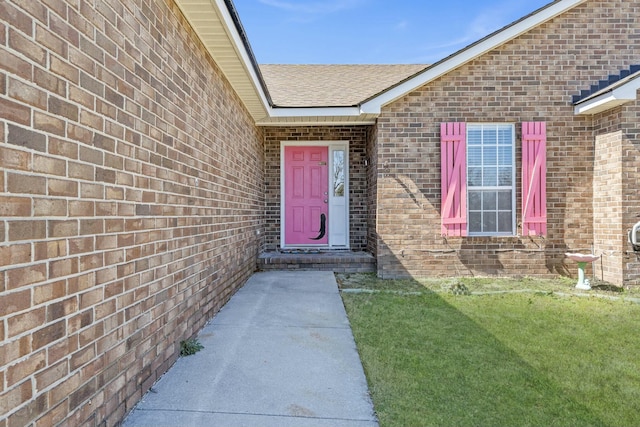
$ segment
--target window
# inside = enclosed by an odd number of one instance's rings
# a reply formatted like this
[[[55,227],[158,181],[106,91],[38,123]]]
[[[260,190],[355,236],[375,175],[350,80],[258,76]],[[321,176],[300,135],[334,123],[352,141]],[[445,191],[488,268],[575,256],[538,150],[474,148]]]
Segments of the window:
[[[345,176],[344,171],[345,161],[345,152],[342,150],[333,150],[333,195],[336,197],[343,197],[345,188]]]
[[[469,235],[513,235],[515,227],[515,211],[513,207],[515,203],[514,144],[514,126],[509,124],[468,124],[467,129],[467,183],[468,231]]]
[[[463,122],[447,122],[441,124],[441,232],[443,236],[492,235],[517,235],[516,216],[515,126],[508,124],[467,124]],[[523,122],[521,126],[522,132],[521,184],[522,196],[520,235],[524,236],[547,235],[546,184],[546,145],[547,139],[545,122]]]

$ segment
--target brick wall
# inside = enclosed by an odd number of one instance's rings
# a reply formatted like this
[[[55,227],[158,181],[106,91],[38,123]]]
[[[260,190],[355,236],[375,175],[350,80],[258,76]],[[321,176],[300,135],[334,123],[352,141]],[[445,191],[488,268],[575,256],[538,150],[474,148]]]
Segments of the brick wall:
[[[350,249],[360,251],[367,249],[368,198],[367,173],[364,163],[366,155],[368,126],[346,126],[328,127],[321,126],[317,127],[265,127],[265,170],[266,192],[266,225],[265,248],[272,251],[280,248],[280,197],[281,141],[302,141],[306,142],[329,141],[349,141],[349,193],[350,210],[349,214],[350,226]]]
[[[640,285],[640,254],[633,251],[631,246],[628,242],[627,233],[640,218],[640,193],[637,186],[640,181],[640,129],[637,121],[640,116],[640,102],[635,101],[593,116],[595,151],[593,187],[594,189],[594,248],[596,254],[602,254],[602,260],[596,269],[596,276],[612,283],[623,285]]]
[[[612,283],[623,283],[622,253],[626,250],[626,241],[623,230],[623,214],[622,161],[623,139],[622,131],[618,130],[595,135],[595,144],[594,175],[593,181],[594,193],[593,205],[594,215],[594,246],[596,254],[602,254],[602,259],[596,276]]]
[[[368,200],[367,233],[367,251],[377,257],[377,242],[378,238],[377,233],[377,164],[378,157],[377,148],[377,135],[378,129],[376,125],[369,128],[367,136],[366,157],[365,155],[368,189],[367,198]]]
[[[171,1],[48,2],[0,0],[0,426],[116,425],[178,356],[180,342],[197,332],[254,270],[260,243],[256,237],[263,228],[264,187],[262,134]]]
[[[636,2],[592,0],[496,49],[385,107],[378,121],[378,273],[383,277],[417,275],[440,276],[456,274],[465,275],[499,274],[520,275],[576,274],[576,264],[563,258],[566,251],[590,251],[593,243],[593,177],[594,143],[591,119],[573,115],[572,95],[636,62],[639,54],[637,18],[640,14],[640,7]],[[520,153],[520,123],[524,121],[547,121],[547,174],[548,237],[544,238],[443,238],[440,234],[440,176],[439,125],[447,121],[516,123],[517,223],[521,222]]]
[[[621,155],[622,159],[622,190],[623,208],[622,225],[623,257],[624,285],[640,285],[640,253],[632,251],[631,247],[626,241],[626,234],[640,219],[640,100],[622,107],[622,114],[623,118],[621,126],[624,137]],[[640,90],[637,95],[640,96]]]

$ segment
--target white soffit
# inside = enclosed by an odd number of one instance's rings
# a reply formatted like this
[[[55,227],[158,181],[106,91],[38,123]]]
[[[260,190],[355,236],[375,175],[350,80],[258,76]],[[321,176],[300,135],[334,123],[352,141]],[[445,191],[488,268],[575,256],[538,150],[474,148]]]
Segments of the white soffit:
[[[630,80],[601,94],[597,94],[580,102],[575,105],[575,115],[591,115],[608,110],[617,106],[633,101],[637,99],[637,93],[640,88],[640,75],[638,75]]]
[[[442,76],[490,51],[540,25],[587,1],[588,0],[561,0],[550,4],[541,10],[517,22],[454,54],[412,78],[363,103],[361,107],[363,113],[379,114],[383,105],[389,104],[420,87]]]
[[[308,125],[320,124],[325,125],[354,125],[375,124],[376,115],[363,115],[358,107],[326,107],[320,108],[303,107],[299,108],[274,108],[270,109],[270,116],[256,123],[261,126]]]
[[[230,14],[223,0],[175,0],[177,4],[211,56],[229,81],[231,85],[243,101],[250,114],[257,121],[268,115],[268,102],[261,88],[259,79]]]

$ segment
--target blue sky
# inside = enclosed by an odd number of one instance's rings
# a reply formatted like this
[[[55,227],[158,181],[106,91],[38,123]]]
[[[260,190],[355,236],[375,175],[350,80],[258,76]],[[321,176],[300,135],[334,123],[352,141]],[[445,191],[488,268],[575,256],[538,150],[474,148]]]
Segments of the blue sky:
[[[435,62],[547,4],[552,0],[233,0],[259,64],[423,64]]]

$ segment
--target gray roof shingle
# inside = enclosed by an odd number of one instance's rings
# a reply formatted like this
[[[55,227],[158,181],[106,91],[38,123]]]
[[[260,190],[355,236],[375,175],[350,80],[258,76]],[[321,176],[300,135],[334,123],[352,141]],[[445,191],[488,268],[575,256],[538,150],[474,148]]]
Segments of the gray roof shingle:
[[[381,65],[282,65],[266,64],[259,67],[274,104],[280,107],[341,107],[354,106],[380,93],[399,82],[427,68],[425,64]]]

